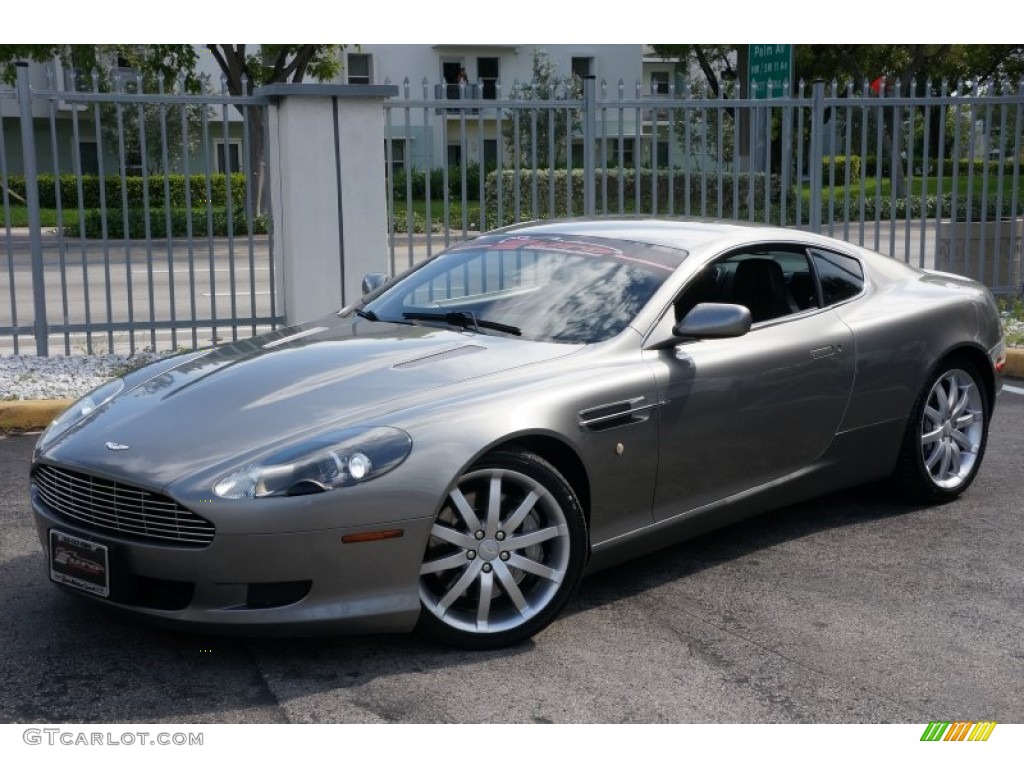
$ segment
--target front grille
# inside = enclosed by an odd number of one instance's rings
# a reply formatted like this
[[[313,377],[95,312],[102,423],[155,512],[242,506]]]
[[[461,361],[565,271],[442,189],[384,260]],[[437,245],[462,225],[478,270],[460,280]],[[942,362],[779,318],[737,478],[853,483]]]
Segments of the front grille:
[[[165,496],[130,485],[47,465],[40,465],[33,474],[40,498],[55,513],[84,527],[107,533],[115,533],[119,538],[164,544],[171,543],[187,546],[205,546],[213,540],[215,529],[213,524]]]

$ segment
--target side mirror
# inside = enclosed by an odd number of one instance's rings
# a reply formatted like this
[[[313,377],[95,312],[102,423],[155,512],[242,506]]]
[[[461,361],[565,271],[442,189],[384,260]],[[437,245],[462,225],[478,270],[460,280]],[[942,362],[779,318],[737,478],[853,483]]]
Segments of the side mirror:
[[[656,342],[647,349],[663,349],[675,346],[685,339],[720,338],[738,337],[744,335],[750,330],[752,319],[749,309],[745,306],[734,304],[702,303],[697,305],[673,327],[671,337]]]
[[[673,334],[678,337],[707,338],[725,338],[742,336],[749,332],[752,322],[750,310],[746,306],[734,304],[703,303],[697,305],[673,327]]]
[[[367,274],[363,277],[361,285],[362,295],[366,296],[386,283],[389,277],[386,273],[378,272],[372,272]]]

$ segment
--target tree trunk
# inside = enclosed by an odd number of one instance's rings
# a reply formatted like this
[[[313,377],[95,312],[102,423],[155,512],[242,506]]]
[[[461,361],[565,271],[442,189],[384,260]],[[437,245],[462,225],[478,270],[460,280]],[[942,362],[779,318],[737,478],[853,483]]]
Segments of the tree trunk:
[[[248,148],[249,171],[247,182],[250,186],[251,199],[255,216],[265,215],[269,207],[268,194],[269,188],[266,176],[266,148],[265,143],[266,111],[265,107],[249,107],[246,125]]]

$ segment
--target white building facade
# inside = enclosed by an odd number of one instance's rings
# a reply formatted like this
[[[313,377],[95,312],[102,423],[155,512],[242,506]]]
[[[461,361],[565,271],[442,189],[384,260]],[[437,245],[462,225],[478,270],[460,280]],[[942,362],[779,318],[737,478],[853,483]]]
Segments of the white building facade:
[[[511,99],[517,89],[534,81],[534,57],[541,54],[551,66],[554,79],[562,81],[590,76],[610,84],[626,83],[631,91],[643,78],[643,46],[639,44],[568,44],[546,45],[438,44],[434,45],[380,44],[347,47],[342,54],[344,67],[338,81],[349,84],[397,84],[400,96],[388,103],[392,108],[387,133],[390,139],[389,157],[392,168],[433,168],[474,163],[484,166],[496,164],[498,152],[507,151],[502,135],[512,116],[488,105]],[[470,109],[412,110],[409,116],[402,107],[404,101],[422,102],[431,99],[466,100],[478,105]]]

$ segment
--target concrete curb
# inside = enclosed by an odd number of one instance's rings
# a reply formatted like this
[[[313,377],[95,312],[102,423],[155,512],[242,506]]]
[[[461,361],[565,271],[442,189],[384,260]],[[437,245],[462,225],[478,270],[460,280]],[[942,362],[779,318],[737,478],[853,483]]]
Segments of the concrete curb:
[[[1006,365],[1004,369],[1004,376],[1019,378],[1024,378],[1024,349],[1019,349],[1015,348],[1007,350],[1007,358]]]
[[[32,430],[44,428],[75,401],[71,399],[56,399],[54,400],[38,400],[6,401],[0,402],[0,430]]]
[[[0,430],[29,430],[42,429],[74,402],[71,398],[58,400],[8,401],[0,401]],[[1004,376],[1024,379],[1024,349],[1008,349],[1005,370]]]

